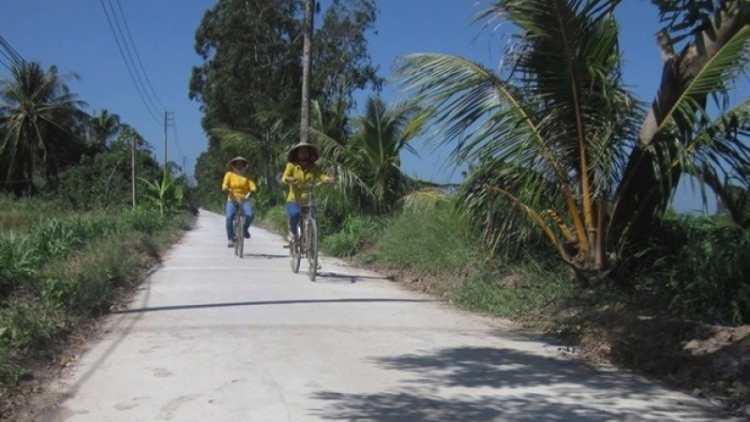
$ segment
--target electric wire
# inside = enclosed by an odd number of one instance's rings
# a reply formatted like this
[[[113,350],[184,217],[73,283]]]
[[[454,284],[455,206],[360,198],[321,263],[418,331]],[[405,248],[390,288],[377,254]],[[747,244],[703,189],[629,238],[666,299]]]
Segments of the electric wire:
[[[145,99],[140,86],[137,82],[132,70],[131,69],[131,65],[128,61],[116,32],[112,24],[112,21],[107,10],[104,0],[100,0],[100,3],[104,12],[109,26],[115,39],[119,52],[125,63],[127,70],[139,96],[146,109],[157,124],[161,124],[160,120],[149,106],[147,101]]]
[[[0,35],[0,55],[4,56],[6,60],[0,59],[0,63],[12,73],[14,66],[21,66],[26,64],[26,60]]]
[[[166,108],[159,98],[149,78],[134,42],[129,26],[120,2],[119,0],[115,0],[118,6],[119,11],[123,21],[128,37],[133,48],[133,51],[145,80],[156,102],[158,102],[162,109],[166,110]]]
[[[7,70],[12,72],[12,67],[4,61],[1,58],[0,61],[0,65],[1,65],[7,69]]]
[[[131,37],[129,42],[126,38],[121,25],[120,20],[124,19],[124,15],[120,12],[120,18],[118,18],[118,14],[113,5],[112,0],[108,0],[108,2],[114,22],[123,44],[129,60],[139,84],[149,104],[158,116],[159,107],[154,103],[144,81],[134,58],[134,53],[137,57],[137,51]]]
[[[16,64],[26,64],[26,60],[0,35],[0,47],[6,50],[7,53],[2,53],[10,60]]]

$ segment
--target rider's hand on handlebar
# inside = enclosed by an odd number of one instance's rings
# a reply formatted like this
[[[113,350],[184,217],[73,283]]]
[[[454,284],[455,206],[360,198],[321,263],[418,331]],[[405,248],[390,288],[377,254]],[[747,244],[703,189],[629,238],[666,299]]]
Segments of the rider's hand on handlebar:
[[[337,181],[337,177],[328,177],[325,181],[325,183],[330,184],[332,184],[336,182]]]
[[[297,181],[295,177],[291,177],[291,176],[286,178],[286,182],[290,184],[296,184]]]

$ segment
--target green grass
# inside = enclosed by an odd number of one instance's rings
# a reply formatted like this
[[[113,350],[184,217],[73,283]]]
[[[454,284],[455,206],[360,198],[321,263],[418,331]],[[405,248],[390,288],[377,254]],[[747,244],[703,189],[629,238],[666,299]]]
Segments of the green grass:
[[[472,231],[448,206],[419,211],[405,211],[383,225],[385,227],[377,244],[374,260],[387,266],[422,272],[432,275],[457,272],[484,259],[481,247],[473,236]]]
[[[719,321],[724,323],[739,324],[750,320],[750,249],[750,230],[741,228],[722,217],[667,215],[660,230],[652,234],[651,247],[643,252],[643,261],[647,269],[641,272],[637,286],[643,293],[655,297],[655,306],[661,307],[674,314],[698,319]]]
[[[357,215],[351,215],[346,218],[340,231],[325,235],[322,239],[322,249],[327,253],[333,256],[342,257],[349,257],[354,255],[366,245],[372,243],[372,239],[377,238],[381,227],[380,223],[377,218]]]
[[[1,220],[5,225],[0,236],[0,343],[0,380],[13,383],[28,373],[24,363],[38,355],[41,350],[52,353],[81,321],[106,312],[135,286],[140,282],[146,269],[155,263],[162,250],[177,239],[183,229],[191,228],[194,216],[186,212],[162,218],[156,210],[126,209],[78,214],[60,209],[53,218],[41,219],[24,211],[45,209],[49,206],[40,200],[12,202],[0,198],[0,215],[14,217]]]
[[[484,267],[470,275],[454,292],[455,301],[459,306],[482,313],[526,322],[536,326],[552,318],[558,304],[566,302],[576,294],[576,289],[570,281],[570,275],[566,268],[560,267],[554,269],[544,268],[530,259],[523,262],[519,262],[495,270]]]

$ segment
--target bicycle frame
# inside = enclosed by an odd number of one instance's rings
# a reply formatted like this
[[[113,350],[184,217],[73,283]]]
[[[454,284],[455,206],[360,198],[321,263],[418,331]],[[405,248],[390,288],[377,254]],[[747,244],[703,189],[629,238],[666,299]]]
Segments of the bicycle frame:
[[[239,258],[243,258],[244,254],[244,225],[246,217],[243,207],[244,202],[247,202],[251,192],[248,192],[245,196],[238,200],[237,197],[233,197],[232,201],[235,205],[235,213],[233,219],[233,229],[235,240],[235,245],[234,252]]]
[[[311,281],[315,281],[317,275],[318,257],[317,220],[316,221],[317,213],[314,200],[314,190],[318,183],[315,182],[304,185],[305,195],[305,202],[301,204],[299,227],[290,229],[298,231],[290,244],[291,266],[294,273],[298,272],[302,255],[305,255],[308,262],[308,269],[307,274]]]

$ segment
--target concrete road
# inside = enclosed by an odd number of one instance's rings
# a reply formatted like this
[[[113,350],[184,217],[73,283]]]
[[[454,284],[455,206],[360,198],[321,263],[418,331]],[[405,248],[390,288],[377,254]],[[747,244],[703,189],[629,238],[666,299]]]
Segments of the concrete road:
[[[411,292],[377,274],[352,268],[334,259],[322,258],[322,274],[314,284],[302,273],[293,275],[281,237],[253,227],[246,258],[239,259],[225,245],[222,216],[202,211],[195,228],[171,252],[143,286],[129,308],[110,317],[107,330],[66,373],[55,389],[64,398],[45,421],[88,422],[133,421],[356,421],[360,422],[465,421],[568,421],[591,422],[616,421],[714,421],[723,418],[719,409],[704,401],[613,370],[597,369],[559,357],[555,345],[509,331],[502,323],[460,312],[430,297]]]

